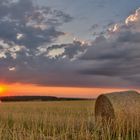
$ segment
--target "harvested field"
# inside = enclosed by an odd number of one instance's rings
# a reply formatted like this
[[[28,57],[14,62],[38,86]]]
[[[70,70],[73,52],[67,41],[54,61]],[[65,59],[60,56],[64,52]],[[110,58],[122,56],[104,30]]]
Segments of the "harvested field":
[[[95,112],[94,108],[95,100],[89,101],[71,101],[49,102],[33,102],[1,103],[0,106],[0,140],[140,140],[140,124],[138,120],[132,125],[137,124],[137,129],[138,130],[134,131],[132,126],[128,126],[124,129],[123,125],[117,124],[112,128],[110,128],[110,124],[105,126],[105,127],[101,124],[95,123],[95,116],[94,112]],[[129,127],[132,131],[127,131]]]

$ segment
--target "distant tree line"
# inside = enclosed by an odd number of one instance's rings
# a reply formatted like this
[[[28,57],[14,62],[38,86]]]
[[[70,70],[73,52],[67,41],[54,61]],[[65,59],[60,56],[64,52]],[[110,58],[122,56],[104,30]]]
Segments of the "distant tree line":
[[[0,101],[5,102],[12,102],[27,101],[67,101],[82,100],[86,100],[88,99],[78,98],[61,98],[53,96],[3,96],[5,97],[0,97]]]

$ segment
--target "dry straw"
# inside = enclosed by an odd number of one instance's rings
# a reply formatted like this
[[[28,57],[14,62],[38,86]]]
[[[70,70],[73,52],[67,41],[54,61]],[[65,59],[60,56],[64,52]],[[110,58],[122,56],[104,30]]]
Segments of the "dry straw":
[[[138,92],[134,91],[124,91],[122,92],[117,92],[106,94],[100,95],[97,99],[95,105],[95,114],[96,120],[100,119],[104,120],[117,119],[126,120],[128,123],[128,120],[132,120],[129,118],[138,119],[140,118],[140,94]]]

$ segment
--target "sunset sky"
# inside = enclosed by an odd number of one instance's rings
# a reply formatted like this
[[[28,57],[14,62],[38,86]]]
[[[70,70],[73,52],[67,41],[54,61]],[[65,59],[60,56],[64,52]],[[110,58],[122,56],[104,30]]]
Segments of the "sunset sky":
[[[132,90],[139,90],[140,76],[140,0],[0,0],[0,95],[40,95],[68,97],[87,97],[91,98],[95,97],[101,93],[131,89]]]

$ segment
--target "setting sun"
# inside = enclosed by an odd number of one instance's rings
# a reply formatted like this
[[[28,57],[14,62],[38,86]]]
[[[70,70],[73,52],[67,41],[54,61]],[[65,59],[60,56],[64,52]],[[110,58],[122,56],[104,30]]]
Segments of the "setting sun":
[[[4,93],[6,91],[6,87],[2,85],[0,85],[0,94]]]

